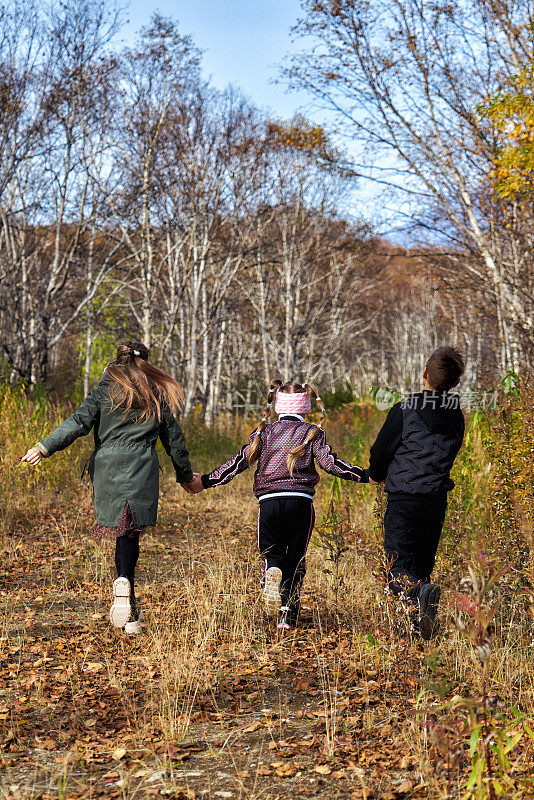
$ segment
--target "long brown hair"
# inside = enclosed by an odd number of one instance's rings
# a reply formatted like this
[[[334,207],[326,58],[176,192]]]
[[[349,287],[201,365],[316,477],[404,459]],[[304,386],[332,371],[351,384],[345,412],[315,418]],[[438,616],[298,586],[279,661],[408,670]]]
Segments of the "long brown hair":
[[[301,384],[294,381],[289,381],[284,384],[279,380],[273,380],[270,385],[267,402],[262,419],[250,447],[248,457],[249,465],[255,462],[259,456],[259,450],[261,433],[265,428],[272,413],[272,405],[277,391],[290,394],[307,392],[311,399],[315,399],[317,405],[322,414],[320,423],[311,428],[302,444],[288,453],[287,458],[287,464],[290,475],[292,476],[296,461],[304,454],[308,445],[322,430],[326,412],[324,405],[315,387],[307,383]]]
[[[184,397],[181,387],[172,377],[148,362],[149,351],[141,342],[127,341],[118,346],[116,358],[106,369],[106,374],[110,380],[110,395],[112,408],[123,407],[125,416],[134,407],[140,410],[139,421],[145,421],[154,416],[160,422],[162,415],[162,405],[166,401],[174,414],[183,407]]]

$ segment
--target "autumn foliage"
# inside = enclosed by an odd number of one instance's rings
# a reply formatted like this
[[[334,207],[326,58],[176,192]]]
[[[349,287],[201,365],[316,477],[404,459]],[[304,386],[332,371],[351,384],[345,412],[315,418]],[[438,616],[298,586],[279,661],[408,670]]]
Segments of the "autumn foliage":
[[[466,442],[455,468],[455,481],[436,572],[444,590],[439,637],[427,645],[398,634],[407,628],[403,609],[383,593],[381,538],[383,495],[377,489],[322,479],[318,499],[318,520],[309,555],[302,623],[296,633],[281,638],[265,619],[259,599],[255,507],[248,472],[226,488],[190,498],[165,479],[159,527],[143,537],[138,589],[148,624],[143,636],[126,638],[107,623],[113,546],[87,538],[92,522],[89,490],[77,480],[88,446],[84,440],[32,471],[19,467],[16,455],[28,443],[48,432],[67,409],[3,388],[0,468],[3,485],[9,487],[2,509],[2,649],[0,720],[3,732],[0,777],[11,798],[152,797],[198,798],[207,797],[307,796],[362,798],[529,798],[532,794],[534,676],[530,651],[533,631],[532,528],[532,418],[527,389],[507,384],[495,409],[471,415]],[[383,416],[369,400],[349,402],[330,416],[328,438],[340,453],[361,463]],[[234,450],[251,425],[225,419],[221,435],[196,420],[185,424],[194,465],[203,470]]]

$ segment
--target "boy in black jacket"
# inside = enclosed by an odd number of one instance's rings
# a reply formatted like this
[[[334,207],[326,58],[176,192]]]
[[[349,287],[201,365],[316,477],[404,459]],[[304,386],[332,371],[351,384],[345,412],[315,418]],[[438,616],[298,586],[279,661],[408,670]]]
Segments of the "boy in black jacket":
[[[388,582],[393,593],[398,595],[404,590],[417,608],[419,629],[422,637],[428,640],[433,635],[441,589],[430,580],[447,507],[447,493],[455,486],[449,474],[463,439],[465,426],[458,395],[449,393],[459,382],[465,368],[461,355],[452,347],[440,347],[429,357],[423,375],[424,389],[393,406],[370,451],[369,482],[384,483],[388,498],[384,522],[384,546],[389,566]]]

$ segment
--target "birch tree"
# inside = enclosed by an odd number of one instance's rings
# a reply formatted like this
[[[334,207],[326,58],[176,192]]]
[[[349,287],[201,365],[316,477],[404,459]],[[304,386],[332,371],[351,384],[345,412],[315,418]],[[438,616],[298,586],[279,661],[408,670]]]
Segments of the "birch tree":
[[[116,30],[117,16],[104,2],[76,0],[69,5],[53,6],[47,19],[38,4],[24,4],[31,28],[21,27],[25,34],[19,38],[9,20],[0,19],[5,49],[4,69],[19,75],[17,86],[19,115],[15,124],[4,131],[4,148],[14,155],[7,158],[3,181],[2,209],[3,313],[9,313],[10,303],[20,322],[2,347],[14,375],[34,381],[46,379],[49,352],[83,310],[88,300],[80,298],[77,284],[80,249],[88,224],[88,178],[83,155],[95,120],[103,109],[98,105],[96,88],[100,80],[103,51]]]
[[[529,1],[493,3],[488,0],[466,0],[453,6],[444,0],[429,4],[411,0],[380,0],[371,4],[349,0],[304,0],[305,15],[295,30],[309,46],[291,61],[285,73],[292,85],[313,93],[336,117],[359,146],[360,157],[351,158],[347,165],[354,173],[387,185],[408,205],[414,226],[455,248],[467,248],[461,268],[484,280],[493,298],[499,328],[501,369],[518,366],[520,317],[529,316],[524,295],[515,291],[507,257],[503,257],[498,219],[494,219],[485,189],[496,145],[494,133],[477,110],[514,70],[523,55],[532,51],[532,10]]]
[[[199,89],[199,52],[192,42],[191,37],[181,35],[172,20],[155,13],[150,25],[142,30],[136,47],[124,51],[121,61],[123,91],[116,121],[114,155],[119,166],[120,176],[115,195],[110,201],[114,222],[121,230],[129,249],[132,271],[125,294],[130,299],[130,310],[139,327],[144,344],[150,348],[154,338],[155,309],[158,303],[160,272],[163,263],[156,252],[160,246],[166,247],[168,243],[162,230],[158,213],[162,201],[157,195],[160,184],[157,178],[158,166],[161,162],[163,141],[168,140],[166,132],[178,108]]]
[[[190,410],[195,399],[201,400],[204,412],[212,415],[219,389],[211,389],[221,359],[229,307],[225,300],[237,276],[248,262],[254,249],[255,218],[252,210],[262,182],[255,147],[256,128],[261,124],[255,111],[234,91],[217,92],[204,87],[188,106],[177,109],[174,125],[169,127],[163,150],[160,184],[164,228],[169,241],[167,263],[173,267],[167,271],[169,283],[165,294],[167,309],[172,301],[173,313],[166,312],[167,326],[166,341],[179,343],[185,380],[186,409]]]

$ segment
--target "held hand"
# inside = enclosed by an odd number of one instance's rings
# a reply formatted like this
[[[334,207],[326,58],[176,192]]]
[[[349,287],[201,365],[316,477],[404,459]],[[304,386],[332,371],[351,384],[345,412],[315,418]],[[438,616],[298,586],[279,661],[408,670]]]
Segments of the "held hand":
[[[201,492],[204,488],[202,482],[200,473],[193,473],[193,480],[187,483],[181,483],[182,487],[187,493],[194,494]]]
[[[20,457],[20,461],[29,463],[35,466],[43,459],[43,455],[37,447],[33,447],[22,457]]]
[[[204,487],[202,483],[201,474],[199,473],[194,473],[194,478],[190,485],[193,491],[193,493],[197,493],[203,491]]]

